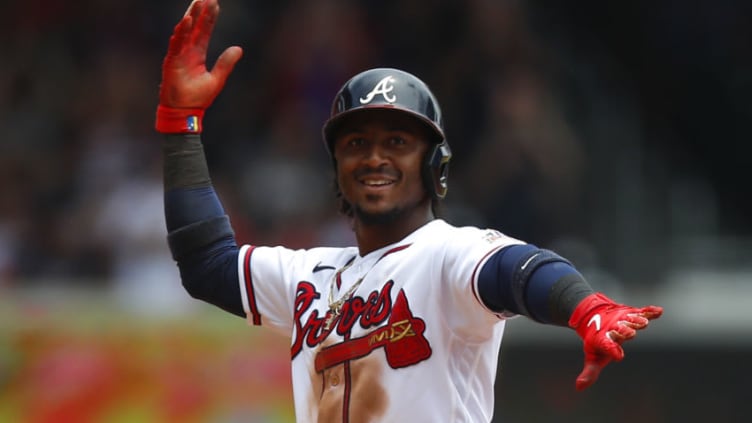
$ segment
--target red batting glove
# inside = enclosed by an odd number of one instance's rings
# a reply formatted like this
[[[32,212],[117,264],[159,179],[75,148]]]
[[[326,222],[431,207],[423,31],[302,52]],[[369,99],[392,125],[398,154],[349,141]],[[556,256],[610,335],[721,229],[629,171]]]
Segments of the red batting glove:
[[[636,331],[647,327],[649,320],[660,317],[663,311],[662,307],[652,306],[637,308],[616,303],[601,293],[594,293],[583,299],[577,306],[568,323],[578,334],[583,339],[585,358],[584,368],[576,380],[576,390],[583,390],[595,382],[603,368],[612,360],[619,361],[624,358],[624,352],[621,345],[624,341],[631,339],[636,335]]]
[[[206,65],[206,55],[209,42],[219,11],[217,0],[193,0],[180,22],[176,25],[170,40],[168,50],[162,65],[162,80],[159,93],[159,104],[157,109],[155,128],[159,133],[200,133],[202,129],[201,121],[205,111],[212,103],[223,87],[230,73],[242,55],[242,49],[237,46],[228,47],[219,57],[213,69],[208,71]]]

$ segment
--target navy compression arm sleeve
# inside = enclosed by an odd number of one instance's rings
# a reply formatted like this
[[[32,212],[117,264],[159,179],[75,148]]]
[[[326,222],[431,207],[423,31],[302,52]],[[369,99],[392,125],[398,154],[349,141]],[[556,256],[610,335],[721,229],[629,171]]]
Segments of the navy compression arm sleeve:
[[[168,232],[202,221],[224,216],[225,213],[220,201],[213,187],[209,186],[186,188],[175,188],[164,193],[165,218]]]
[[[478,290],[481,299],[488,308],[497,312],[509,311],[530,317],[537,322],[566,326],[569,317],[578,303],[593,291],[580,273],[565,259],[551,251],[537,248],[535,245],[511,245],[497,252],[485,263],[478,276]]]
[[[241,317],[245,316],[241,301],[237,264],[238,249],[229,220],[210,181],[200,140],[197,135],[168,135],[163,146],[165,185],[164,204],[169,246],[179,268],[183,285],[191,296],[205,301]]]

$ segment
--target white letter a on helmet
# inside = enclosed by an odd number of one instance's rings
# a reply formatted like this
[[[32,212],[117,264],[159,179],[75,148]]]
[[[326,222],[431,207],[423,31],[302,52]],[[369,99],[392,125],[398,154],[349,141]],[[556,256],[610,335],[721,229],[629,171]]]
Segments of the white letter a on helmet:
[[[393,91],[395,87],[391,84],[394,82],[394,78],[391,76],[387,76],[378,82],[371,92],[368,93],[365,98],[359,98],[361,104],[365,104],[369,103],[373,100],[375,96],[380,94],[387,102],[392,103],[396,101],[396,96],[392,95],[390,97],[389,93]]]

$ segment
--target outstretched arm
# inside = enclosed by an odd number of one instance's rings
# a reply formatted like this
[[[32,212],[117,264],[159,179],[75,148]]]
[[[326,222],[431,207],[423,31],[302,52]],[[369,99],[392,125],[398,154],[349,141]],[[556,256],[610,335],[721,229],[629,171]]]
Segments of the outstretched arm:
[[[239,316],[245,316],[241,302],[237,273],[237,247],[229,220],[212,185],[200,137],[203,128],[201,122],[205,111],[212,103],[223,87],[232,69],[242,55],[240,47],[230,47],[222,53],[211,71],[206,68],[206,53],[209,41],[219,10],[217,0],[194,0],[175,28],[162,67],[162,82],[160,86],[155,128],[166,137],[163,145],[164,159],[164,202],[169,245],[173,256],[178,263],[184,287],[194,297],[204,300]]]
[[[603,368],[612,361],[619,361],[625,356],[621,344],[635,336],[637,330],[644,329],[650,320],[660,317],[663,308],[655,306],[636,308],[616,303],[601,293],[596,293],[570,262],[554,252],[528,244],[509,246],[496,253],[485,263],[478,277],[478,291],[481,299],[488,308],[497,312],[511,312],[529,317],[540,323],[572,327],[584,341],[585,366],[576,380],[576,390],[583,390],[595,382]]]

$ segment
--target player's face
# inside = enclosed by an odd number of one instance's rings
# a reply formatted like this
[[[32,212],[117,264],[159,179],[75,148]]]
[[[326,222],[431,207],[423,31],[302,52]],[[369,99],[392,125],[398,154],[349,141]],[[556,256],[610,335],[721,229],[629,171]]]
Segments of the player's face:
[[[389,223],[399,218],[410,218],[410,214],[425,215],[425,209],[430,207],[430,199],[423,184],[421,172],[424,157],[429,147],[428,132],[420,122],[402,113],[386,110],[371,110],[351,116],[339,131],[334,144],[334,154],[337,164],[337,180],[344,199],[352,206],[356,218],[366,223]]]

